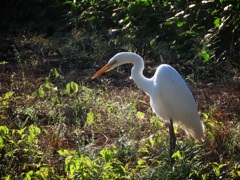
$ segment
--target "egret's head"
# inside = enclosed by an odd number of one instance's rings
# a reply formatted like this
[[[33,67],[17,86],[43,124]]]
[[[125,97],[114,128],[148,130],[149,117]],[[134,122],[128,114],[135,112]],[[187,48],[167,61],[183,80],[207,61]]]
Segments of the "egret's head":
[[[96,73],[92,76],[92,79],[95,79],[96,78],[105,72],[106,72],[115,68],[116,67],[126,63],[129,63],[129,61],[131,58],[131,56],[135,53],[126,52],[122,52],[124,53],[119,53],[115,55],[115,56],[111,58],[107,64]]]

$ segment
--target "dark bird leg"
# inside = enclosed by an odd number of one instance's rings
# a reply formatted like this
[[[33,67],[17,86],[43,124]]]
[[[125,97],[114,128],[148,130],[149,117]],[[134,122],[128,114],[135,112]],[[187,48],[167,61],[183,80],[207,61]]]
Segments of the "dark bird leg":
[[[170,152],[171,166],[174,164],[174,159],[172,158],[173,152],[175,149],[176,143],[176,139],[175,135],[174,130],[172,119],[170,119],[169,129],[170,137]]]

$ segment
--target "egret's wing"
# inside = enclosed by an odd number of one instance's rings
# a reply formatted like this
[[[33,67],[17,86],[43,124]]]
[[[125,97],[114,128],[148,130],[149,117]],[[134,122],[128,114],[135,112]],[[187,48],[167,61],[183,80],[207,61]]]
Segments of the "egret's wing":
[[[159,115],[165,118],[172,118],[173,122],[182,124],[184,129],[196,139],[202,142],[203,136],[203,131],[204,131],[202,123],[199,117],[197,107],[194,99],[188,87],[183,79],[177,71],[170,66],[166,65],[161,65],[157,70],[154,78],[154,96],[152,101],[155,101],[156,103],[154,106],[155,111],[160,113]],[[165,110],[156,110],[157,108],[161,108]]]

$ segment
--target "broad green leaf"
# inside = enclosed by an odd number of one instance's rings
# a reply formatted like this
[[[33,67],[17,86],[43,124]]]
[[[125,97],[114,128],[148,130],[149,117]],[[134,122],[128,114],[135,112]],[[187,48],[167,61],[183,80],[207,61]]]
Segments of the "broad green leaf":
[[[74,157],[70,155],[66,157],[65,161],[65,165],[69,165],[69,164],[72,160],[73,158]]]
[[[22,135],[26,128],[25,126],[24,128],[23,128],[19,130],[17,130],[18,134],[21,135]]]
[[[212,15],[218,14],[217,13],[218,11],[216,9],[212,11],[211,14]]]
[[[65,92],[68,94],[70,94],[71,86],[69,82],[66,86],[66,88]]]
[[[74,164],[70,164],[70,172],[72,176],[74,174],[76,169]]]
[[[152,39],[150,42],[151,47],[156,47],[157,43],[156,39]],[[139,101],[141,101],[140,99]]]
[[[108,149],[104,149],[100,151],[100,153],[102,156],[105,162],[108,162],[112,159],[113,155],[112,151]]]
[[[36,138],[37,137],[35,136],[40,134],[40,128],[37,127],[33,125],[29,126],[29,128],[28,142],[30,142],[31,143],[35,141],[37,142],[39,140]]]
[[[23,179],[27,180],[31,180],[31,176],[35,173],[33,172],[35,171],[31,170],[30,171],[26,173],[26,177]]]
[[[147,105],[149,104],[145,101],[143,100],[138,100],[138,102],[140,102]]]
[[[87,117],[87,121],[85,122],[89,125],[93,125],[92,124],[94,120],[94,114],[91,110],[89,113],[88,111]]]
[[[202,114],[204,117],[204,119],[208,119],[209,118],[207,114],[206,113],[202,113]]]
[[[152,139],[154,138],[149,138],[149,141],[151,145],[151,147],[154,147],[155,143],[156,142]]]
[[[89,158],[85,158],[84,161],[84,163],[87,167],[92,168],[92,163],[90,159]]]
[[[45,80],[45,87],[47,88],[51,88],[51,83],[49,77],[46,77]]]
[[[3,131],[6,136],[9,132],[9,128],[8,130],[7,126],[0,126],[0,131]]]
[[[40,127],[39,129],[38,127],[34,125],[30,125],[29,127],[29,131],[32,132],[37,135],[41,133]]]
[[[78,86],[75,82],[71,82],[71,88],[75,94],[76,93],[78,92]]]
[[[228,164],[219,164],[218,168],[219,166],[219,170],[220,169],[226,166]]]
[[[146,160],[142,159],[140,159],[137,161],[138,165],[142,165],[146,163]]]
[[[4,180],[11,180],[11,175],[8,175],[6,179]]]
[[[137,151],[140,153],[148,153],[149,152],[147,148],[141,148]]]
[[[201,52],[204,59],[203,63],[204,62],[206,62],[210,60],[210,56],[208,52],[206,50],[202,50],[202,52]]]
[[[56,68],[53,69],[55,76],[55,78],[58,78],[59,76],[59,74]]]
[[[38,109],[42,108],[41,107],[39,104],[35,104],[35,108]]]
[[[166,25],[170,25],[174,23],[169,19],[167,19],[165,23]]]
[[[64,150],[60,150],[56,151],[62,156],[65,156],[69,154],[69,151],[65,149]]]
[[[159,119],[159,118],[155,116],[151,116],[150,119],[150,123],[153,124],[154,124],[158,127],[162,127],[164,124],[164,122]]]
[[[137,116],[140,120],[144,119],[145,115],[145,113],[139,111],[137,112]]]
[[[42,98],[45,96],[45,92],[42,86],[40,86],[38,90],[39,97]]]
[[[212,127],[216,126],[214,125],[216,124],[212,121],[207,121],[207,124]]]
[[[11,91],[7,92],[5,95],[5,99],[9,99],[11,97],[13,97],[11,96],[15,93]]]
[[[178,21],[177,24],[178,27],[180,27],[184,25],[185,24],[187,23],[184,21]]]
[[[2,105],[6,106],[7,104],[8,106],[9,102],[5,100],[2,100]]]
[[[216,18],[214,21],[214,23],[215,27],[219,27],[221,22],[220,18]]]
[[[220,175],[220,169],[217,165],[213,167],[213,170],[214,172],[217,177]]]
[[[181,160],[182,158],[183,160],[182,154],[181,156],[180,151],[176,151],[172,156],[173,158],[177,158]]]

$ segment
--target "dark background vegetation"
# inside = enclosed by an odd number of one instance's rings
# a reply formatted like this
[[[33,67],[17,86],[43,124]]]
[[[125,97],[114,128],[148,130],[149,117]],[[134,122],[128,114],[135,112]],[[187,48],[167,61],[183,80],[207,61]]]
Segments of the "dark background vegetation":
[[[101,89],[96,96],[108,96],[101,91],[114,92],[123,96],[131,97],[123,86],[135,90],[137,89],[128,78],[130,65],[104,76],[111,80],[104,82],[100,80],[91,81],[90,78],[93,73],[106,63],[109,58],[118,52],[125,51],[131,51],[140,54],[145,60],[146,69],[145,76],[151,76],[155,71],[155,67],[162,63],[169,63],[180,72],[189,84],[204,117],[207,121],[205,123],[209,131],[208,136],[215,137],[206,139],[207,143],[212,143],[210,147],[203,148],[202,153],[196,161],[189,157],[187,166],[182,160],[177,166],[181,167],[182,178],[217,179],[223,177],[237,180],[240,176],[240,160],[239,153],[240,145],[234,142],[240,139],[236,129],[239,125],[240,109],[240,77],[239,73],[240,63],[240,1],[234,0],[197,1],[193,0],[138,0],[134,1],[116,0],[83,0],[74,2],[63,0],[10,0],[1,2],[0,11],[0,76],[1,114],[0,125],[7,126],[10,130],[19,129],[28,134],[39,130],[32,128],[31,124],[35,124],[50,133],[38,137],[39,146],[35,147],[34,140],[24,139],[23,134],[19,133],[20,138],[16,136],[5,136],[8,132],[0,128],[2,139],[0,143],[0,170],[2,177],[13,179],[19,177],[70,178],[68,165],[57,152],[60,149],[76,149],[80,147],[74,143],[80,135],[85,148],[91,141],[101,142],[101,129],[94,129],[100,133],[94,136],[91,130],[92,126],[85,125],[85,119],[91,115],[91,108],[87,101],[78,102],[72,92],[78,92],[76,82],[82,86],[79,96],[88,97],[84,92],[93,95],[91,90],[85,89],[85,85],[93,89],[97,87]],[[162,173],[160,165],[153,174],[152,169],[142,172],[138,166],[134,168],[134,164],[132,152],[139,149],[124,149],[123,155],[117,154],[118,161],[112,167],[119,167],[124,166],[126,173],[120,173],[123,177],[142,178],[150,177],[155,180]],[[104,171],[96,168],[94,172],[102,172],[81,177],[87,179],[96,178],[107,179],[114,176],[102,176]],[[64,135],[54,134],[58,123],[66,125],[69,130],[64,131]],[[110,139],[117,138],[123,134],[113,129],[106,135]],[[79,136],[72,137],[71,130],[77,125],[83,128]],[[174,180],[179,173],[165,170],[170,174],[163,174]],[[40,151],[48,154],[49,162],[40,158]],[[132,171],[137,173],[127,174],[126,161],[132,166]],[[148,107],[137,104],[138,111],[147,111]],[[147,100],[143,94],[132,97]],[[23,150],[22,146],[36,150],[31,152]],[[67,98],[74,105],[67,107],[62,105],[68,103]],[[52,116],[48,114],[53,108],[57,116]],[[151,154],[157,158],[157,147]],[[155,167],[153,162],[148,162],[150,167]],[[89,158],[95,159],[97,153]],[[42,161],[40,168],[36,163]],[[55,93],[54,85],[59,88]],[[118,173],[109,170],[109,174]],[[78,177],[82,174],[76,170]],[[57,99],[53,104],[53,96]],[[20,139],[22,142],[12,143]],[[25,132],[24,127],[30,127]],[[66,88],[64,92],[58,90]],[[99,163],[103,159],[98,157]],[[44,171],[41,167],[48,167]],[[230,132],[234,126],[235,131]],[[212,152],[211,148],[217,150]]]
[[[148,55],[152,57],[157,61],[178,62],[192,61],[197,65],[209,61],[215,65],[223,63],[229,63],[235,66],[239,66],[239,25],[240,19],[239,10],[240,6],[238,1],[228,1],[224,0],[214,1],[199,1],[197,2],[189,0],[177,1],[153,1],[149,0],[129,1],[118,1],[114,0],[106,1],[80,1],[75,3],[71,1],[57,0],[38,0],[34,1],[22,0],[17,1],[12,0],[8,1],[4,1],[1,7],[1,30],[2,34],[12,34],[16,35],[20,33],[26,34],[29,33],[43,34],[47,36],[62,37],[70,36],[73,30],[82,32],[85,31],[90,34],[93,33],[110,43],[114,50],[122,47],[127,42],[132,45],[133,50],[143,55]],[[94,51],[94,44],[89,39],[89,51]]]

